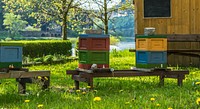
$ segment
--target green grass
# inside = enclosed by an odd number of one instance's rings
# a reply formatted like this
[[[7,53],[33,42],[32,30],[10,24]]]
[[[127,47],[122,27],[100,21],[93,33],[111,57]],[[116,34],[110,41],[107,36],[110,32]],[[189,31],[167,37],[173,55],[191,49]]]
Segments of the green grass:
[[[27,90],[28,94],[25,96],[19,95],[17,91],[17,82],[13,79],[0,79],[0,108],[15,109],[34,109],[38,108],[38,105],[42,104],[44,109],[166,109],[170,108],[177,109],[196,109],[200,108],[200,107],[196,102],[197,98],[200,98],[200,85],[195,85],[195,81],[200,81],[200,69],[194,68],[187,68],[190,70],[190,74],[186,76],[182,87],[177,86],[177,80],[173,79],[165,79],[165,84],[162,88],[158,86],[159,81],[159,77],[139,77],[107,78],[94,78],[94,84],[95,90],[91,91],[87,88],[87,83],[80,83],[81,88],[80,92],[73,90],[74,85],[70,75],[66,75],[66,70],[74,69],[78,66],[78,61],[74,61],[63,64],[47,65],[42,65],[29,67],[30,70],[51,70],[51,85],[49,91],[44,91],[40,90],[40,86],[36,84],[27,84]],[[127,51],[121,52],[111,53],[110,62],[110,67],[117,69],[129,69],[135,65],[134,54]],[[97,101],[92,100],[96,97],[100,97],[102,101]],[[30,100],[30,102],[26,103],[23,101]],[[152,98],[156,99],[153,101],[149,100]],[[156,106],[159,104],[161,106]]]

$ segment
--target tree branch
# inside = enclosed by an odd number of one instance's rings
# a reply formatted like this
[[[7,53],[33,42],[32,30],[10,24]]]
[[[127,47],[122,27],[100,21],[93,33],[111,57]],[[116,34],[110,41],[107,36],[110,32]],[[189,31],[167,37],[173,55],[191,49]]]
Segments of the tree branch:
[[[93,19],[89,18],[90,22],[91,20],[93,24],[94,24],[102,30],[104,30],[104,28],[100,26],[95,22],[94,23]]]

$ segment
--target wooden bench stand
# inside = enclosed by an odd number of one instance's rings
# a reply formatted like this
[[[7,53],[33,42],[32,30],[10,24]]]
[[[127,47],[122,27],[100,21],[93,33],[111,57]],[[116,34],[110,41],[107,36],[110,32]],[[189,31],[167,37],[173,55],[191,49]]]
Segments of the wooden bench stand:
[[[38,77],[41,77],[40,81],[43,82],[42,87],[42,89],[47,89],[49,87],[50,83],[50,71],[36,71],[20,70],[22,71],[14,70],[9,70],[9,72],[5,73],[7,72],[3,73],[0,73],[0,79],[3,79],[16,78],[16,80],[18,83],[18,92],[21,94],[25,94],[26,92],[26,83],[33,83],[33,80],[38,79]]]
[[[99,72],[88,73],[84,71],[74,70],[69,70],[66,72],[68,75],[72,75],[72,79],[74,80],[75,84],[75,88],[78,89],[79,89],[79,82],[84,82],[88,83],[89,87],[90,85],[92,89],[93,87],[93,78],[102,77],[126,77],[143,76],[159,76],[160,80],[160,85],[164,85],[164,79],[167,78],[172,78],[177,79],[177,82],[178,86],[182,86],[183,79],[185,79],[185,75],[190,73],[188,72],[190,71],[179,71],[161,70],[146,71],[134,70],[116,70],[112,72],[107,70],[105,71],[101,69],[98,70],[100,71],[96,70]]]

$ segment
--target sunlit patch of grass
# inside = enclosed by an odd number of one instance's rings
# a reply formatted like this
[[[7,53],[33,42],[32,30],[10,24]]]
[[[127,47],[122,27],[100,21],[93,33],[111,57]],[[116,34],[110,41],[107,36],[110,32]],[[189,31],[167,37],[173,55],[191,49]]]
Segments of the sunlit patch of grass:
[[[28,94],[23,96],[19,95],[17,91],[17,84],[14,79],[4,79],[0,80],[0,108],[32,109],[36,108],[42,104],[45,109],[53,108],[58,109],[98,109],[128,109],[126,108],[135,109],[166,109],[170,108],[177,109],[198,109],[199,105],[197,104],[197,100],[200,96],[200,85],[196,84],[200,81],[200,69],[196,68],[180,68],[183,69],[190,69],[190,74],[186,76],[182,87],[177,86],[177,79],[166,78],[164,84],[162,87],[158,85],[159,81],[159,77],[131,77],[109,78],[94,78],[94,90],[90,90],[87,83],[80,83],[80,90],[77,92],[74,88],[74,82],[70,75],[66,75],[66,70],[71,70],[76,69],[78,65],[78,61],[68,62],[64,64],[44,65],[35,66],[27,67],[31,70],[51,70],[50,82],[51,81],[49,90],[42,91],[40,85],[34,84],[27,84],[27,90]],[[135,65],[135,59],[134,54],[126,52],[126,56],[116,55],[111,54],[110,59],[110,67],[117,69],[129,69]],[[93,101],[95,97],[99,97],[102,99],[97,102]],[[27,104],[25,100],[30,100]]]

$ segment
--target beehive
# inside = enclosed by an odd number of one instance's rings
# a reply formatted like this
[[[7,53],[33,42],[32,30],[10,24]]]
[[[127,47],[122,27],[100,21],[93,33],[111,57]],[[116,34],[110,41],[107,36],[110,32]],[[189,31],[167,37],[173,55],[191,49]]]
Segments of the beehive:
[[[18,43],[6,42],[0,42],[0,68],[9,68],[9,66],[12,66],[16,68],[21,68],[22,66],[22,44]]]
[[[97,50],[108,51],[109,49],[110,40],[108,35],[104,35],[88,34],[82,34],[84,35],[80,35],[79,40],[79,50]]]
[[[153,35],[155,36],[136,36],[136,50],[151,51],[167,51],[167,40],[166,36],[157,36]]]
[[[98,34],[83,34],[79,36],[79,47],[78,45],[79,53],[79,68],[88,69],[90,69],[92,64],[97,64],[97,67],[100,68],[109,68],[109,52],[110,40],[108,35]]]
[[[166,68],[167,66],[167,38],[166,36],[158,35],[144,36],[146,35],[138,35],[140,36],[136,36],[136,67],[141,68]]]
[[[90,64],[109,64],[109,51],[95,51],[83,50],[79,50],[79,63]]]
[[[163,63],[167,63],[167,52],[157,51],[136,51],[136,58],[137,56],[136,61],[138,63],[145,63],[150,64],[148,63],[156,64]]]

